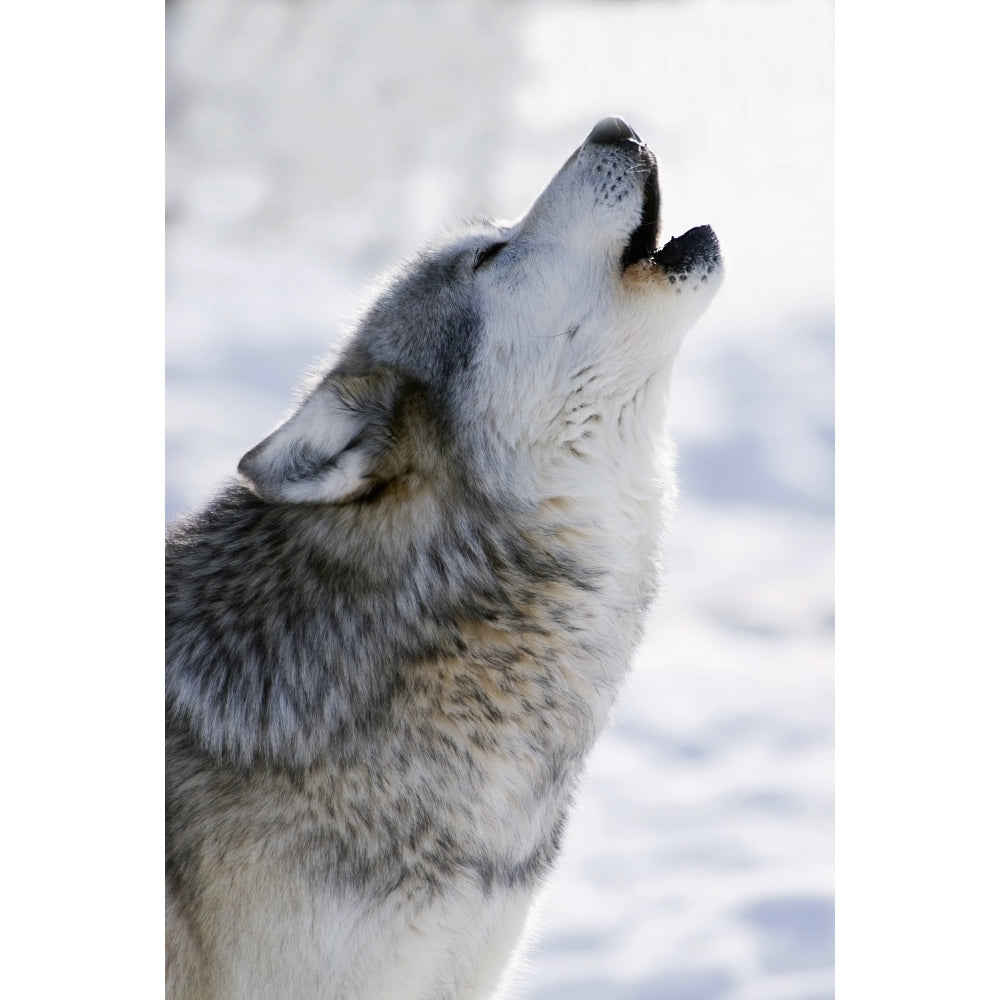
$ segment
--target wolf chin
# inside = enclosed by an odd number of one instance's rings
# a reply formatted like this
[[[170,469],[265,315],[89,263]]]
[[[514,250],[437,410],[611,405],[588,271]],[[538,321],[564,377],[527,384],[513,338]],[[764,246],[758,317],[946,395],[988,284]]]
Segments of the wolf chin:
[[[170,527],[167,544],[167,990],[170,1000],[470,1000],[498,991],[537,890],[554,862],[574,785],[628,668],[654,586],[658,523],[670,480],[661,435],[670,370],[683,335],[705,308],[722,280],[720,248],[710,227],[698,227],[658,248],[659,194],[655,156],[624,121],[612,117],[599,122],[519,222],[469,224],[412,258],[384,283],[340,353],[310,378],[293,413],[239,462],[237,478],[203,509]]]

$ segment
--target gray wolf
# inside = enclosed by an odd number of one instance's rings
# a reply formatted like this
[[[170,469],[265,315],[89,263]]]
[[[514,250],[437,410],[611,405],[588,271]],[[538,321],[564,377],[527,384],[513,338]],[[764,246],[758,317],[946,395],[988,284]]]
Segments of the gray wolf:
[[[176,1000],[473,1000],[499,989],[535,894],[553,862],[578,776],[626,673],[654,587],[658,528],[670,470],[658,463],[669,374],[683,335],[705,309],[723,276],[718,243],[710,227],[698,227],[658,248],[659,191],[655,156],[623,120],[610,117],[598,123],[519,222],[469,224],[422,251],[385,281],[339,354],[309,378],[291,415],[238,463],[239,476],[201,510],[170,527],[167,546],[167,878],[168,996]]]

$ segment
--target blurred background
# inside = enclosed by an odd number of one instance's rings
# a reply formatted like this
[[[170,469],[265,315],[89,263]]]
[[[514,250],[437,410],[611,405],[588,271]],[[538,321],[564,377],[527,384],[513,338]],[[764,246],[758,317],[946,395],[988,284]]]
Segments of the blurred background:
[[[673,382],[672,421],[683,498],[665,548],[662,590],[612,728],[597,745],[568,828],[566,845],[514,994],[532,1000],[824,1000],[833,997],[832,793],[833,239],[832,0],[604,0],[524,3],[507,0],[169,0],[167,10],[167,518],[199,503],[279,420],[305,367],[337,340],[374,277],[450,222],[471,215],[517,218],[600,117],[621,113],[660,159],[663,239],[705,222],[717,229],[727,258],[728,281],[681,351]]]

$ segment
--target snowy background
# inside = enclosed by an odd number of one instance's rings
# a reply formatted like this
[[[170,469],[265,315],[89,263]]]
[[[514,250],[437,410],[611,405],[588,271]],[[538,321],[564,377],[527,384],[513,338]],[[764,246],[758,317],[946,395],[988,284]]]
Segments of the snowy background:
[[[382,0],[172,0],[167,7],[167,517],[199,503],[281,417],[302,370],[336,339],[373,277],[451,221],[469,215],[518,216],[601,116],[622,113],[659,155],[665,237],[708,221],[720,235],[727,258],[728,283],[684,345],[674,378],[672,417],[683,496],[667,549],[663,589],[611,731],[598,744],[568,829],[566,847],[518,987],[524,1000],[825,1000],[833,996],[832,793],[833,512],[832,3],[828,0],[625,0],[581,3],[397,2]]]

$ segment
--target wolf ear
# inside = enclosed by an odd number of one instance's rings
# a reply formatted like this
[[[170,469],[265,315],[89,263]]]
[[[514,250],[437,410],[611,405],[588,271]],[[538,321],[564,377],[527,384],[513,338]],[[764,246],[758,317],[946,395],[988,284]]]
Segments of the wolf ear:
[[[259,444],[244,455],[237,469],[261,498],[272,502],[321,504],[349,502],[369,492],[382,481],[379,466],[389,440],[389,425],[393,415],[399,380],[393,373],[380,370],[364,376],[329,375],[304,401],[295,413]]]

